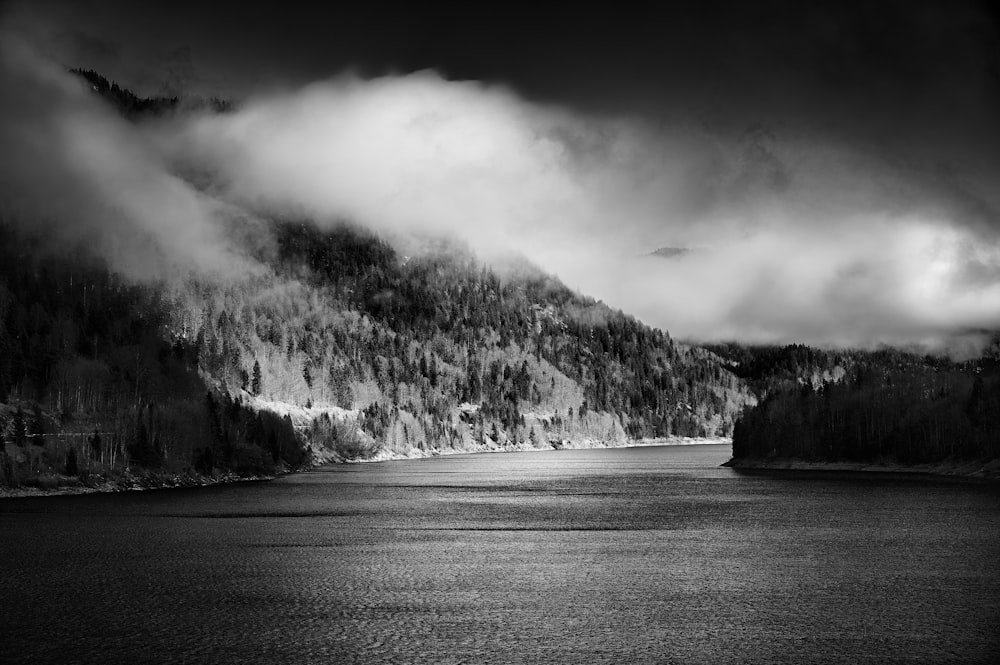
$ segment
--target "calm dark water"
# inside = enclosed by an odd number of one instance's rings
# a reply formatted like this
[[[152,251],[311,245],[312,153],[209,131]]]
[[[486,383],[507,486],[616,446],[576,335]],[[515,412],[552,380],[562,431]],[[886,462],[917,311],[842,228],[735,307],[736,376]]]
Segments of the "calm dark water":
[[[717,467],[730,455],[726,445],[457,456],[331,468],[265,483],[187,490],[0,501],[0,658],[1,662],[169,663],[787,663],[1000,662],[1000,490],[969,482],[870,476],[745,474]]]

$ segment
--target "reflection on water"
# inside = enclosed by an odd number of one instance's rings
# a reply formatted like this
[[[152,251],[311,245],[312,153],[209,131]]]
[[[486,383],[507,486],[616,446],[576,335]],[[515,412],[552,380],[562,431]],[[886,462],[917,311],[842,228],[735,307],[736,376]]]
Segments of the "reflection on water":
[[[414,663],[599,662],[785,663],[1000,662],[1000,491],[979,483],[892,477],[749,475],[718,467],[730,454],[725,445],[473,455],[335,467],[263,483],[200,489],[0,501],[0,662]]]

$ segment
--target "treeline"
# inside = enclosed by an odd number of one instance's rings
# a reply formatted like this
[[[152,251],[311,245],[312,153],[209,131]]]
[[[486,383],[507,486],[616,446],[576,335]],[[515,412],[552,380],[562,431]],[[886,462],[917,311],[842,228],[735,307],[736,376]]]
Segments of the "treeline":
[[[945,460],[979,460],[1000,458],[1000,368],[994,360],[986,359],[960,365],[941,359],[918,357],[893,350],[856,355],[852,370],[841,381],[824,383],[816,389],[809,382],[771,392],[759,405],[746,411],[735,426],[733,452],[736,459],[765,458],[794,458],[817,461],[897,462],[907,464],[937,462]]]
[[[176,97],[139,97],[130,90],[121,86],[117,83],[109,80],[93,70],[71,69],[70,71],[86,81],[96,93],[105,99],[123,115],[127,118],[134,119],[147,115],[159,115],[177,108],[180,100]]]
[[[93,70],[71,69],[70,72],[80,77],[90,85],[93,91],[103,98],[117,110],[121,115],[130,120],[138,120],[148,117],[155,117],[177,111],[206,111],[216,113],[227,113],[235,108],[232,101],[215,96],[206,98],[197,96],[181,98],[174,96],[140,97],[130,90],[110,80]]]

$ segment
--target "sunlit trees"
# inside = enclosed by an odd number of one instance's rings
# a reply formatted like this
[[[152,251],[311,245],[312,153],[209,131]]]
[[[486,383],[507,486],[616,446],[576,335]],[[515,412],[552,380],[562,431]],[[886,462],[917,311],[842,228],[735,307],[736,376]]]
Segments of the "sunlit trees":
[[[110,469],[131,464],[174,470],[262,469],[301,462],[308,428],[296,439],[292,424],[251,420],[238,396],[248,393],[278,402],[338,412],[360,430],[365,445],[460,447],[492,442],[501,445],[558,430],[561,436],[599,439],[628,425],[630,436],[661,436],[674,431],[727,433],[748,393],[708,352],[676,344],[670,337],[602,304],[575,294],[555,279],[529,267],[512,275],[479,264],[467,249],[446,246],[403,258],[385,240],[346,226],[324,232],[309,224],[275,223],[274,255],[266,256],[267,270],[224,285],[191,281],[169,289],[125,283],[97,264],[36,258],[12,228],[0,230],[0,283],[7,306],[0,320],[0,385],[33,416],[20,415],[20,444],[47,424],[54,430],[96,431],[86,460]],[[263,455],[240,450],[240,446],[260,447]],[[580,416],[561,421],[568,411]]]

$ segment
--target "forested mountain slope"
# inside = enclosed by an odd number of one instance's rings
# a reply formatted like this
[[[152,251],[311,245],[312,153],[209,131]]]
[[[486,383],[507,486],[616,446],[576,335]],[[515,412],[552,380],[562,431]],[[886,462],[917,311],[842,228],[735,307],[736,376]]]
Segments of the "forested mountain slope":
[[[304,223],[277,225],[279,256],[275,275],[250,281],[215,294],[205,302],[190,298],[176,329],[196,338],[204,366],[233,392],[244,388],[264,399],[323,407],[332,406],[359,413],[359,426],[375,440],[400,453],[412,447],[500,445],[567,439],[617,440],[666,435],[699,436],[726,435],[748,395],[737,378],[724,369],[712,353],[681,344],[619,312],[572,292],[555,279],[540,272],[506,276],[478,263],[468,251],[445,243],[414,257],[401,257],[387,242],[346,226],[325,234]]]
[[[526,264],[487,266],[460,244],[441,238],[383,238],[348,223],[317,225],[308,219],[263,219],[254,241],[243,248],[258,267],[242,276],[217,279],[174,276],[157,283],[130,284],[80,248],[54,247],[30,231],[30,220],[6,220],[0,227],[0,430],[5,443],[0,483],[36,482],[48,475],[82,474],[86,480],[153,470],[160,474],[268,473],[322,459],[433,451],[599,444],[643,437],[728,435],[738,414],[753,398],[740,380],[709,351],[679,343],[631,317],[569,290],[554,277]],[[91,72],[81,72],[93,89],[129,117],[178,109],[173,100],[144,100]]]
[[[680,344],[619,312],[573,293],[542,273],[505,277],[452,250],[402,258],[387,243],[347,226],[325,234],[304,223],[274,226],[279,251],[271,272],[222,285],[191,281],[169,285],[130,286],[99,266],[46,257],[9,227],[4,230],[0,268],[0,346],[0,396],[8,416],[3,424],[11,455],[25,465],[20,421],[30,412],[31,433],[62,441],[59,455],[99,432],[104,450],[76,452],[154,468],[202,465],[265,472],[278,463],[301,464],[306,444],[336,449],[342,442],[347,455],[370,454],[381,448],[394,451],[560,444],[565,440],[614,442],[637,437],[727,435],[749,394],[710,352]],[[273,422],[261,415],[270,412],[289,416]]]

